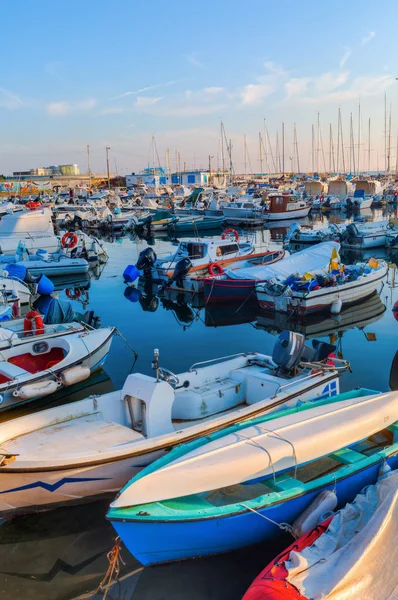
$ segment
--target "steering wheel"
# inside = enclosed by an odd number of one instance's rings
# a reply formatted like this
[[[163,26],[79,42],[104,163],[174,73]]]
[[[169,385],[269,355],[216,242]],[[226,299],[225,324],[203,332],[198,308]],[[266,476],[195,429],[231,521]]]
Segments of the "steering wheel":
[[[178,385],[179,383],[179,378],[174,373],[169,370],[165,368],[159,367],[158,370],[159,377],[174,387]]]

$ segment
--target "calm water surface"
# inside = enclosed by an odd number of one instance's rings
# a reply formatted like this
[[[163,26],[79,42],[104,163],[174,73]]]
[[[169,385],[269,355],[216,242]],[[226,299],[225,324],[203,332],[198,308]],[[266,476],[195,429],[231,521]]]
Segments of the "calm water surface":
[[[202,307],[198,298],[192,299],[177,293],[161,298],[149,288],[132,291],[127,298],[121,274],[127,265],[135,262],[139,252],[147,246],[147,241],[127,236],[119,239],[103,238],[110,259],[98,280],[92,279],[84,307],[95,311],[104,325],[115,325],[139,355],[135,369],[150,375],[154,347],[160,349],[160,364],[177,373],[188,369],[192,363],[244,351],[271,353],[277,335],[285,328],[299,331],[310,338],[315,337],[336,343],[342,356],[351,362],[352,373],[346,373],[341,380],[341,390],[361,386],[387,391],[398,379],[392,364],[398,348],[398,324],[391,309],[398,298],[391,270],[380,295],[345,311],[339,317],[321,316],[299,325],[279,315],[271,319],[249,304],[230,307]],[[3,598],[33,600],[49,600],[88,597],[103,598],[104,591],[96,591],[108,567],[106,555],[113,546],[114,532],[104,517],[109,503],[102,501],[79,507],[69,507],[46,513],[21,517],[5,523],[0,528],[0,593]],[[226,555],[143,569],[124,549],[122,555],[121,580],[108,591],[107,598],[131,600],[177,600],[189,597],[195,600],[239,600],[256,574],[292,540],[286,538]],[[103,373],[97,374],[87,387],[67,399],[78,399],[92,393],[104,393],[121,387],[133,364],[133,355],[125,341],[116,337]],[[249,233],[260,247],[279,247],[290,223],[278,223],[268,231]],[[172,241],[159,237],[149,242],[158,254],[170,251],[174,246]],[[377,249],[372,254],[398,265],[398,253],[385,255],[385,249]],[[382,210],[365,213],[364,218],[378,220],[385,217]],[[313,216],[313,223],[315,227],[326,226],[327,217]],[[347,261],[361,259],[361,255],[351,253],[342,257]],[[340,215],[330,217],[331,221],[340,222],[344,220]],[[73,301],[77,310],[83,310],[81,303]],[[60,298],[65,299],[65,291],[60,291]]]

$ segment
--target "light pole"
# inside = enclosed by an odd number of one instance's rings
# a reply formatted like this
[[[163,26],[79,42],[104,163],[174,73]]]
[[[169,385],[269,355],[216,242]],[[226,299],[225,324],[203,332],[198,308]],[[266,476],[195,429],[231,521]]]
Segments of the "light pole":
[[[209,154],[208,160],[209,158],[209,186],[211,183],[211,179],[212,175],[211,168],[211,160],[215,157],[210,155]]]
[[[110,178],[109,161],[109,153],[110,147],[106,147],[106,157],[107,169],[107,173],[108,189],[110,189]]]

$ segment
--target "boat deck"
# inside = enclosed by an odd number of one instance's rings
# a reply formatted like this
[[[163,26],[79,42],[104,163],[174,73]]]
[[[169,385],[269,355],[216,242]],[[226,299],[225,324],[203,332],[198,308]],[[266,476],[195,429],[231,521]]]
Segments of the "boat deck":
[[[110,448],[118,446],[124,443],[138,441],[144,438],[141,434],[123,425],[113,422],[103,420],[98,413],[87,415],[61,423],[54,424],[7,441],[2,444],[1,451],[13,454],[18,454],[22,460],[36,461],[45,461],[52,458],[58,459],[98,454],[109,452]]]

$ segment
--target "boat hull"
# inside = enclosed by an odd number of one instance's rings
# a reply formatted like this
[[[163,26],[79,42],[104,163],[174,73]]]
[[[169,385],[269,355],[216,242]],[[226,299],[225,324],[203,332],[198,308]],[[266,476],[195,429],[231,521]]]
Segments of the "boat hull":
[[[306,293],[298,293],[292,292],[292,295],[282,295],[276,296],[257,289],[257,297],[261,308],[265,310],[272,310],[280,312],[293,312],[297,315],[306,315],[318,312],[329,312],[333,304],[337,300],[342,300],[342,307],[359,303],[369,297],[376,293],[387,273],[387,267],[385,267],[371,274],[364,280],[363,279],[347,283],[341,286],[326,288]]]
[[[0,514],[5,515],[14,515],[51,509],[61,505],[88,502],[106,495],[115,495],[134,475],[173,448],[187,441],[200,438],[210,432],[218,430],[253,417],[259,417],[299,398],[304,402],[322,400],[336,396],[339,392],[339,375],[335,372],[326,376],[318,375],[314,377],[313,383],[307,382],[306,387],[302,386],[281,398],[262,403],[261,407],[254,404],[236,414],[232,412],[227,416],[221,416],[211,421],[205,421],[200,427],[181,429],[168,436],[166,441],[162,439],[151,444],[149,448],[142,448],[137,441],[133,449],[126,447],[124,455],[109,461],[99,459],[93,463],[83,462],[73,466],[64,465],[53,469],[46,466],[34,468],[18,467],[18,458],[13,462],[0,467]],[[116,403],[120,402],[120,392],[112,392],[110,400]],[[85,400],[84,412],[90,413],[93,399]]]
[[[292,523],[323,490],[330,490],[336,493],[338,500],[338,505],[342,506],[351,501],[366,486],[375,483],[383,459],[379,458],[372,464],[350,475],[344,476],[331,483],[328,476],[328,485],[319,484],[308,492],[285,501],[281,495],[281,502],[275,505],[256,509],[257,514],[242,507],[242,513],[227,516],[179,521],[139,521],[110,519],[113,526],[130,552],[145,566],[159,563],[183,560],[203,556],[227,552],[278,537],[282,532],[276,523]],[[398,465],[398,456],[394,454],[386,459],[388,463],[394,470]]]
[[[301,208],[289,211],[279,212],[272,212],[266,213],[265,222],[272,221],[302,218],[307,216],[312,208],[310,207]]]

